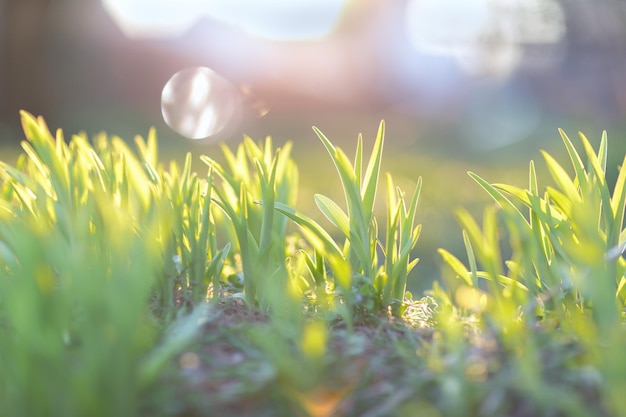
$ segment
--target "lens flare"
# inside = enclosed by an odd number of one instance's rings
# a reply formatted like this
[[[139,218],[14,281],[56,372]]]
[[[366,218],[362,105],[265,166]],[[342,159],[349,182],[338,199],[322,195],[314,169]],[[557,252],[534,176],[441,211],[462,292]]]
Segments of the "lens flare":
[[[255,36],[280,41],[286,41],[322,38],[333,30],[340,18],[347,0],[301,0],[292,2],[281,0],[213,0],[209,1],[195,0],[101,0],[104,8],[125,35],[131,38],[162,38],[182,36],[193,26],[204,19],[218,20],[237,27]]]
[[[426,54],[452,57],[457,61],[462,70],[470,74],[508,75],[521,63],[524,52],[523,46],[556,45],[563,40],[566,28],[563,8],[554,0],[408,0],[405,15],[405,27],[408,38],[417,50]]]
[[[180,71],[170,78],[163,89],[161,100],[161,107],[164,120],[173,130],[186,137],[193,139],[203,139],[217,135],[235,122],[240,111],[241,101],[239,94],[235,86],[227,80],[212,70],[206,67],[194,67]]]

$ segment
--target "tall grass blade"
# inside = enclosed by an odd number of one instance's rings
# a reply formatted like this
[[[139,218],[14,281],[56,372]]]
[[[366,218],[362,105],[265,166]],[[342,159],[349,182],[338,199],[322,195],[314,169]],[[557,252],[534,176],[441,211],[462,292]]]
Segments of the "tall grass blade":
[[[316,194],[314,197],[316,205],[329,221],[335,225],[348,239],[350,236],[350,224],[348,216],[345,213],[332,199],[320,194]]]

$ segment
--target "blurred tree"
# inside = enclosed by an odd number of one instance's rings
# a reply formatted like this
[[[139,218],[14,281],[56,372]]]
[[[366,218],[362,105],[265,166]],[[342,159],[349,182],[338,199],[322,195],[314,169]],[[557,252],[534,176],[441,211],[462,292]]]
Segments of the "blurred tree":
[[[35,114],[42,114],[46,110],[48,99],[46,80],[46,41],[48,29],[46,22],[49,0],[5,0],[0,17],[0,37],[1,41],[0,60],[2,68],[0,72],[0,121],[6,122],[10,126],[19,126],[19,109],[26,109]]]
[[[578,100],[588,100],[589,108],[579,109],[602,119],[621,119],[626,113],[626,86],[623,75],[626,70],[626,3],[620,0],[597,0],[590,2],[583,0],[560,0],[566,17],[568,51],[562,69],[567,78],[574,78],[567,81],[579,89]]]

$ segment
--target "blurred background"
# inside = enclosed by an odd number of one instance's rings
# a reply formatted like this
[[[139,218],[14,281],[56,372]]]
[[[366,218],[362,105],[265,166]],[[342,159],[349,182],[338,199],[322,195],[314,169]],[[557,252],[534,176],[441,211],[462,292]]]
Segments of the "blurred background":
[[[437,247],[445,247],[463,258],[461,232],[454,218],[454,208],[463,205],[478,216],[489,199],[465,174],[469,169],[492,181],[525,185],[530,158],[542,166],[539,149],[546,149],[567,165],[557,128],[562,127],[573,140],[580,129],[597,145],[603,129],[609,130],[609,178],[614,179],[626,147],[626,4],[622,0],[177,0],[0,0],[0,160],[15,160],[22,137],[18,112],[21,108],[45,117],[51,129],[63,128],[66,133],[106,131],[131,141],[135,134],[145,135],[151,126],[156,126],[164,160],[181,159],[187,151],[219,158],[221,141],[236,146],[245,133],[258,141],[270,134],[277,144],[295,141],[295,158],[301,171],[300,209],[314,215],[313,191],[339,198],[341,191],[332,164],[310,127],[316,125],[335,143],[352,155],[358,133],[363,132],[366,151],[371,148],[380,119],[386,120],[387,136],[383,170],[392,172],[398,184],[409,193],[420,175],[425,181],[418,214],[424,230],[415,254],[422,259],[415,270],[412,289],[421,290],[440,274]],[[197,171],[205,172],[197,157]]]

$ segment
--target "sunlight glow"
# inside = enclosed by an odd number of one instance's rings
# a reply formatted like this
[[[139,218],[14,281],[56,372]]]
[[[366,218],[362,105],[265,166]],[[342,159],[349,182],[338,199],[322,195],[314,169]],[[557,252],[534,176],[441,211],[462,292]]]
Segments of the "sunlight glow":
[[[205,18],[216,19],[238,27],[255,36],[276,40],[292,40],[320,38],[328,34],[335,26],[344,8],[346,0],[303,0],[295,1],[273,0],[214,0],[210,1],[194,0],[102,0],[103,6],[124,33],[130,38],[153,37],[170,37],[182,35],[199,21]]]
[[[407,5],[405,17],[405,28],[410,39],[418,51],[429,54],[455,57],[462,69],[469,73],[485,73],[506,74],[514,69],[522,58],[522,46],[553,44],[560,42],[565,35],[564,12],[556,0],[410,0]]]

